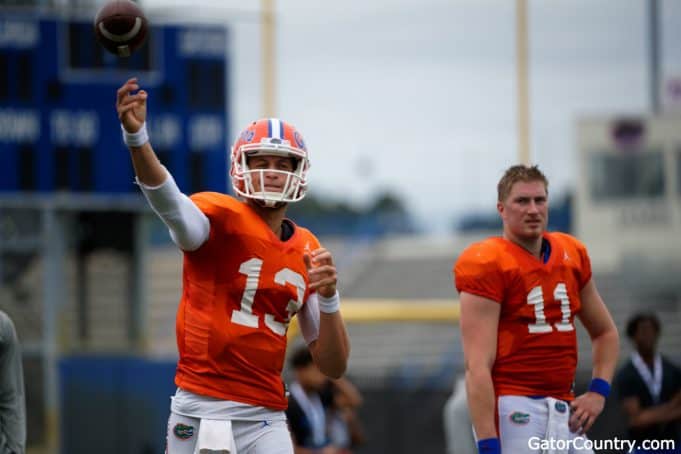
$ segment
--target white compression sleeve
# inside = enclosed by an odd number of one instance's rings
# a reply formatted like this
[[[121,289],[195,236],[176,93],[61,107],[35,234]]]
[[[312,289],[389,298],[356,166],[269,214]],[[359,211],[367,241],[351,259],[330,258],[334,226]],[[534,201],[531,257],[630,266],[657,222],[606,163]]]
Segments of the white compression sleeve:
[[[311,294],[301,310],[297,313],[298,321],[301,333],[307,345],[316,340],[319,336],[320,313],[317,292]]]
[[[184,194],[180,191],[172,176],[166,169],[167,177],[163,183],[154,187],[146,185],[136,179],[137,183],[140,187],[151,207],[168,227],[173,241],[180,249],[187,251],[192,251],[197,249],[208,239],[210,231],[210,222],[206,215]]]

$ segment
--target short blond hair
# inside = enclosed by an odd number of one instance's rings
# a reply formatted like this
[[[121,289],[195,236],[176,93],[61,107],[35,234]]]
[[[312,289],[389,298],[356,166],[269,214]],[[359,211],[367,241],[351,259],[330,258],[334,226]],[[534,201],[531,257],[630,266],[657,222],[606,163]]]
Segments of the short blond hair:
[[[514,184],[518,182],[528,182],[539,181],[543,182],[548,195],[548,180],[544,174],[539,169],[537,165],[531,166],[522,164],[509,167],[499,181],[497,188],[498,194],[498,202],[504,202],[509,195]]]

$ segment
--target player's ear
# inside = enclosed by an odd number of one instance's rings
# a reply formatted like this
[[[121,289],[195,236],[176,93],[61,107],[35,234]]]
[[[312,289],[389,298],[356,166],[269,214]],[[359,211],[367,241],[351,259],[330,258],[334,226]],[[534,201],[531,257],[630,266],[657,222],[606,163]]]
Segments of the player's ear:
[[[503,218],[504,213],[504,207],[503,202],[499,201],[497,203],[497,210],[501,217]]]

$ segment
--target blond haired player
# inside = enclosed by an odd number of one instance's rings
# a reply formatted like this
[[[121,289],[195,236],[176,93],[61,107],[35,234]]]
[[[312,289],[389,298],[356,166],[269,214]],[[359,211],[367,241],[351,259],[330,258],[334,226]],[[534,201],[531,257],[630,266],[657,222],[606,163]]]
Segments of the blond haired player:
[[[489,238],[468,247],[457,260],[454,270],[456,286],[460,293],[461,309],[461,326],[469,407],[480,453],[535,454],[542,452],[531,439],[551,442],[560,447],[589,429],[603,409],[617,361],[619,342],[617,330],[592,278],[590,259],[584,245],[568,234],[546,231],[548,216],[548,180],[537,167],[518,165],[509,168],[499,182],[497,208],[503,223],[503,236]],[[574,321],[578,317],[591,337],[593,356],[592,381],[588,391],[578,397],[574,396],[573,385],[577,363],[577,341]],[[568,449],[548,451],[554,454],[579,450],[581,442]]]

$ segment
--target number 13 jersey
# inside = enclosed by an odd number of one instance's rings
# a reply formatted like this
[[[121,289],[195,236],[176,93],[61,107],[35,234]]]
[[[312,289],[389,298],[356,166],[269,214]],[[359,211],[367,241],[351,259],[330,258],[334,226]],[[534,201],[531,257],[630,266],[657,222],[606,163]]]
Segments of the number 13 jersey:
[[[308,299],[308,277],[302,254],[320,247],[317,238],[306,229],[295,226],[293,235],[286,241],[281,241],[251,207],[227,195],[215,193],[197,193],[190,198],[209,219],[211,227],[208,240],[197,250],[184,252],[183,277],[183,290],[176,321],[176,329],[179,358],[175,381],[177,386],[197,394],[280,410],[288,407],[281,375],[287,345],[286,332],[290,319]]]
[[[591,267],[586,248],[575,238],[563,233],[544,233],[544,240],[550,244],[550,254],[546,264],[518,245],[502,238],[491,238],[472,245],[461,254],[454,267],[456,290],[490,299],[501,305],[498,329],[496,357],[492,372],[492,376],[496,395],[550,396],[558,399],[571,400],[574,396],[572,388],[577,362],[577,340],[574,325],[574,318],[581,308],[580,292],[591,278]]]

